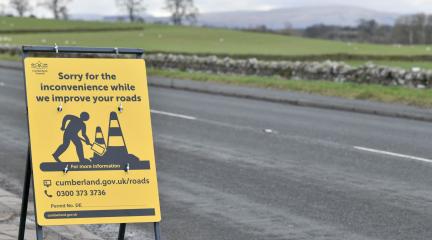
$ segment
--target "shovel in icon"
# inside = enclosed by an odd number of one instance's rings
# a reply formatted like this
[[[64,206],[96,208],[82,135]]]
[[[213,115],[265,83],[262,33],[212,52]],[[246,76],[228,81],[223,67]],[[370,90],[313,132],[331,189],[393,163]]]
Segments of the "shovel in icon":
[[[94,143],[89,146],[91,146],[91,150],[94,151],[97,155],[102,156],[103,156],[106,150],[106,147],[102,145],[95,142]],[[84,142],[86,142],[83,138],[79,138]]]

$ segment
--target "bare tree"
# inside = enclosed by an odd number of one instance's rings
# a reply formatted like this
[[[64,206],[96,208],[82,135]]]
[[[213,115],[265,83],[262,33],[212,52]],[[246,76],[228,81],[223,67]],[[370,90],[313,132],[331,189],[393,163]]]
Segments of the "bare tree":
[[[427,15],[426,22],[426,34],[425,32],[426,38],[426,43],[428,44],[432,43],[432,15]]]
[[[379,29],[379,25],[375,20],[371,19],[360,19],[357,28],[358,28],[359,36],[360,40],[365,41],[372,39],[376,34],[377,30]]]
[[[427,22],[427,15],[422,13],[418,13],[420,14],[415,14],[413,17],[413,23],[414,31],[415,31],[417,35],[416,34],[417,39],[416,43],[421,44],[426,44],[426,40]]]
[[[62,6],[59,10],[59,14],[61,19],[67,20],[69,19],[69,15],[68,10],[66,7],[67,6]]]
[[[67,19],[68,17],[68,12],[67,5],[73,0],[46,0],[42,2],[41,5],[45,7],[52,12],[55,19]]]
[[[196,19],[198,12],[198,8],[194,6],[194,1],[192,0],[166,0],[166,8],[171,14],[171,21],[176,25],[181,25],[186,20],[192,23],[196,21]]]
[[[409,16],[400,16],[396,21],[393,32],[393,37],[397,43],[406,44],[413,44],[414,40],[414,33],[411,22],[411,17]]]
[[[133,22],[140,19],[140,14],[145,11],[144,1],[142,0],[116,0],[118,6],[122,9],[127,12],[130,22]]]
[[[17,12],[20,17],[23,17],[26,13],[31,11],[32,8],[31,7],[28,0],[10,0],[10,6]]]
[[[402,16],[398,18],[394,27],[393,35],[395,40],[400,43],[407,44],[428,44],[430,43],[428,39],[431,39],[431,31],[432,25],[429,25],[432,23],[430,15],[422,14],[416,14],[410,15]]]

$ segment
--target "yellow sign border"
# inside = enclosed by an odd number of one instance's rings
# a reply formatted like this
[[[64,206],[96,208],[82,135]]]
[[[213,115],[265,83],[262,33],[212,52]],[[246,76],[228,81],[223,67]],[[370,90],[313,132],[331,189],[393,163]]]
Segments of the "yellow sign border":
[[[48,220],[43,217],[36,206],[36,209],[37,223],[43,226],[75,224],[92,224],[115,223],[124,223],[147,222],[157,222],[161,221],[159,198],[157,183],[156,168],[154,156],[153,140],[151,138],[151,150],[153,153],[154,179],[156,188],[157,202],[155,209],[156,212],[154,218],[148,221],[139,216],[130,217],[114,217],[92,218],[69,218],[61,220]],[[69,61],[73,60],[94,61],[125,61],[140,62],[142,65],[143,83],[145,86],[145,93],[143,98],[145,98],[147,103],[147,114],[150,132],[151,134],[151,122],[148,96],[147,77],[146,79],[145,61],[142,59],[119,59],[99,58],[95,59],[87,58],[51,58],[29,57],[24,58],[24,66],[26,90],[26,102],[28,109],[28,113],[27,113],[29,128],[30,144],[32,143],[31,124],[31,116],[32,109],[29,103],[29,81],[35,81],[29,79],[30,71],[33,71],[33,74],[44,74],[46,70],[44,64],[37,66],[36,69],[31,70],[28,65],[32,60],[53,62],[51,61]],[[36,205],[40,204],[40,194],[37,190],[38,183],[33,185],[36,189],[34,192]],[[33,174],[32,181],[35,183],[35,180],[41,180],[35,178],[35,171],[33,167]],[[32,165],[34,164],[33,155],[33,151],[32,154]]]

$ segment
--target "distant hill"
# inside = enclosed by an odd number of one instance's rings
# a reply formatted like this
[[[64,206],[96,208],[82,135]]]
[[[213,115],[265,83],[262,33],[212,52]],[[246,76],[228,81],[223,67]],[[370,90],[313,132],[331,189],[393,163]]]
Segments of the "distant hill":
[[[393,24],[398,16],[403,14],[372,10],[366,8],[341,5],[336,5],[330,6],[326,6],[304,7],[275,9],[266,11],[239,11],[225,12],[201,13],[198,17],[198,24],[218,27],[237,28],[248,28],[263,25],[272,29],[280,29],[290,25],[294,28],[305,28],[312,25],[321,24],[344,26],[352,26],[357,25],[360,19],[373,19],[382,24]],[[106,16],[98,14],[72,14],[71,19],[91,20],[114,21],[120,18],[126,18],[126,16],[118,15]],[[149,14],[143,14],[143,18],[148,22],[167,22],[170,20],[165,17],[156,17]]]
[[[70,17],[71,20],[76,20],[95,21],[109,21],[107,22],[122,20],[127,21],[129,16],[125,15],[111,15],[91,14],[71,14]],[[155,22],[162,18],[155,17],[149,14],[143,14],[141,17],[147,21],[150,22]]]
[[[263,25],[273,29],[280,29],[290,25],[295,28],[304,28],[315,24],[319,24],[352,26],[357,25],[360,19],[373,19],[382,24],[393,24],[396,18],[402,14],[377,11],[359,7],[339,5],[333,6],[326,6],[306,7],[290,8],[276,9],[265,11],[240,11],[226,12],[204,13],[199,15],[198,20],[198,24],[212,26],[234,28],[245,28],[254,27],[259,25]]]
[[[104,15],[98,14],[72,14],[69,16],[71,20],[77,20],[94,21],[100,21],[104,19]]]

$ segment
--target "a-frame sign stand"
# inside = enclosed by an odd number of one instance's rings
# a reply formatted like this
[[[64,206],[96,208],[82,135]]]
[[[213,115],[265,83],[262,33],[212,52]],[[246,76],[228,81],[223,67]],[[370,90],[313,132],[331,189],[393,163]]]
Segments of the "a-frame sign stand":
[[[119,48],[92,48],[70,47],[60,47],[56,45],[52,47],[46,46],[22,46],[22,57],[23,61],[28,55],[33,53],[40,54],[78,54],[109,54],[122,55],[120,54],[134,55],[138,58],[142,58],[144,51],[141,49]],[[19,230],[18,240],[24,240],[29,197],[32,169],[31,153],[30,142],[27,153],[25,176],[24,181],[22,200]],[[38,224],[36,218],[36,240],[43,240],[43,228]],[[126,228],[126,223],[120,223],[118,238],[120,240],[124,240]],[[154,230],[155,240],[160,240],[161,238],[159,222],[154,222]]]

